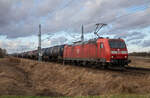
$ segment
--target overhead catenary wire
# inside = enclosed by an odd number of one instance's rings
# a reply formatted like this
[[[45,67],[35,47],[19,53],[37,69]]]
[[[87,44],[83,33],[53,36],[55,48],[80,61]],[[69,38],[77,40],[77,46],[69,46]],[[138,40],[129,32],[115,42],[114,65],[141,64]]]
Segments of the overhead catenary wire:
[[[122,15],[112,19],[113,20],[107,21],[109,22],[105,22],[103,23],[107,23],[109,27],[111,25],[120,19],[121,19],[130,15],[134,16],[138,14],[140,13],[138,12],[144,12],[148,10],[149,10],[150,6],[150,4],[146,4],[148,5],[144,5],[146,6],[144,9],[140,10],[138,9],[140,9],[140,7],[133,10],[138,10],[140,11],[137,11],[126,14]],[[86,25],[91,25],[95,24],[95,22],[93,23],[93,22]],[[141,6],[145,6],[143,5],[141,5]],[[96,19],[95,19],[96,21],[98,20]],[[144,24],[143,22],[142,25]],[[136,27],[135,25],[134,27]],[[102,18],[102,20],[103,20],[103,19]]]
[[[138,5],[143,7],[136,8],[134,10],[138,10],[138,11],[135,12],[132,12],[127,14],[122,15],[115,18],[111,20],[110,20],[110,22],[108,23],[108,25],[113,23],[116,22],[117,20],[122,19],[123,17],[129,16],[129,15],[136,15],[136,13],[138,14],[139,12],[147,11],[150,8],[150,5],[147,4],[144,4],[144,5]],[[41,41],[49,40],[50,39],[50,36],[47,37]],[[140,8],[144,8],[145,9],[139,10]],[[145,7],[145,6],[147,6]],[[148,3],[148,2],[147,2]],[[144,7],[143,6],[144,6]],[[144,24],[144,23],[143,23]]]
[[[134,14],[140,11],[138,11],[131,13],[122,15],[118,17],[113,19],[109,22],[108,21],[108,25],[112,24],[113,22],[121,18],[129,15]],[[42,39],[42,41],[49,40],[51,35],[49,36],[44,39]],[[142,6],[143,8],[143,6],[147,6],[149,2],[146,2],[146,4],[140,5],[138,6]],[[139,7],[140,8],[136,8],[133,10],[137,10],[142,7]],[[150,8],[150,6],[149,6],[144,9]],[[146,11],[144,10],[139,10],[142,11]],[[93,24],[92,22],[91,24]],[[94,22],[94,24],[95,24],[95,23]]]
[[[113,21],[112,19],[110,23],[111,23],[119,19],[120,18],[125,17],[131,15],[135,15],[140,13],[138,12],[143,12],[148,10],[150,8],[150,4],[147,8],[146,6],[146,9],[134,12],[123,15],[119,16],[120,17],[114,18]]]
[[[141,9],[141,7],[138,7],[133,10],[139,10],[134,12],[131,12],[127,14],[122,15],[112,19],[107,22],[103,22],[106,23],[109,25],[114,22],[124,17],[131,15],[136,15],[136,12],[138,15],[138,12],[142,12],[147,11],[150,7],[150,2],[147,2],[147,4],[141,5],[138,6],[142,6],[142,8],[143,8],[144,5],[145,6],[147,7],[144,7],[144,9],[141,10],[138,9]],[[92,23],[89,23],[85,26],[89,25],[93,25],[94,23],[94,26],[96,21],[97,23],[97,19],[100,17],[96,18],[95,19]],[[105,17],[101,19],[101,20],[105,20]]]

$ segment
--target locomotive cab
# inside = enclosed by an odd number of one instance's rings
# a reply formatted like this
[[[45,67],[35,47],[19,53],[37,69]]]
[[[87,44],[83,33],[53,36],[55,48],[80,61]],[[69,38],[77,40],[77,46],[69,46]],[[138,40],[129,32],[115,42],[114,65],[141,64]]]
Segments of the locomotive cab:
[[[109,60],[110,58],[110,64],[112,65],[114,65],[119,66],[117,65],[121,66],[128,65],[129,62],[128,57],[128,51],[125,43],[123,39],[109,39],[108,41],[110,49],[110,56]]]

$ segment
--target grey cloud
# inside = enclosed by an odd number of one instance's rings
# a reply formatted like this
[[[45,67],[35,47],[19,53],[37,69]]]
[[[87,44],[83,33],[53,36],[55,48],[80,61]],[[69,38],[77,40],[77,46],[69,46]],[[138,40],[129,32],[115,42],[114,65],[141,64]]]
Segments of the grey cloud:
[[[40,6],[36,8],[35,2],[34,0],[1,0],[0,3],[0,16],[1,14],[0,21],[0,33],[1,35],[5,35],[9,38],[26,37],[26,36],[35,35],[38,31],[38,26],[40,22],[40,15],[39,17],[35,16],[39,13],[42,17],[43,15],[44,10],[42,10],[42,7],[50,10],[55,6],[58,4],[58,0],[45,0],[44,4],[45,4],[45,8],[44,5],[39,5]],[[47,13],[48,15],[48,12]]]
[[[145,47],[150,47],[150,40],[144,40],[142,46]]]
[[[43,24],[43,32],[45,33],[49,33],[53,32],[53,33],[61,31],[72,32],[80,32],[81,23],[85,25],[85,32],[91,32],[94,28],[94,24],[98,22],[103,22],[110,23],[118,14],[126,14],[126,8],[132,7],[133,6],[137,6],[142,4],[146,4],[148,0],[136,0],[132,1],[122,0],[91,0],[60,0],[45,0],[38,3],[36,5],[34,0],[1,0],[0,3],[0,14],[2,15],[0,18],[0,34],[5,35],[9,38],[14,38],[28,36],[37,34],[38,30],[38,24],[42,21],[44,16],[46,18],[45,22]],[[139,13],[135,16],[137,17],[130,16],[130,15],[117,21],[116,20],[114,24],[112,27],[111,31],[124,30],[130,30],[138,26],[142,28],[147,27],[150,23],[150,21],[146,20],[149,16],[149,10],[145,10],[147,11]],[[142,17],[141,19],[141,15],[143,15]]]
[[[116,35],[114,38],[123,38],[127,40],[128,41],[136,40],[141,39],[145,39],[143,38],[147,36],[145,33],[141,32],[126,32],[117,34]]]
[[[127,16],[121,17],[123,18],[118,19],[118,22],[117,20],[115,24],[114,22],[114,26],[112,30],[115,31],[119,30],[118,31],[126,30],[137,29],[138,27],[138,29],[142,28],[149,27],[150,23],[150,19],[149,21],[148,19],[150,16],[149,12],[150,14],[150,9],[146,9],[146,10],[140,12],[134,13],[136,14],[131,14]]]
[[[90,23],[104,22],[109,23],[119,14],[117,13],[126,13],[125,8],[132,6],[140,5],[140,4],[144,3],[144,1],[138,0],[135,2],[131,2],[123,0],[118,1],[114,0],[110,2],[111,1],[106,0],[104,1],[96,0],[90,1],[92,0],[88,0],[85,2],[79,2],[82,4],[74,4],[74,6],[70,7],[66,7],[66,8],[56,12],[56,13],[50,21],[48,21],[49,27],[52,27],[48,29],[48,31],[53,30],[53,32],[61,31],[62,30],[66,30],[66,27],[68,31],[69,29],[73,30],[75,32],[79,32],[80,29],[78,28],[82,25],[81,24],[87,25]],[[87,33],[88,32],[91,32],[93,29],[92,25],[86,28]],[[117,30],[116,31],[120,28],[117,22],[114,26],[116,29],[113,31]],[[126,20],[125,20],[120,23],[122,23],[126,22]],[[142,21],[142,17],[141,19],[137,19],[141,21]],[[122,28],[126,26],[122,25]],[[129,18],[129,23],[130,21],[130,16]],[[119,6],[122,5],[124,6]],[[55,24],[50,24],[53,23]],[[129,25],[131,24],[130,22]]]
[[[50,40],[52,45],[61,45],[66,43],[67,39],[64,37],[56,37],[58,38],[53,38]]]
[[[60,0],[62,1],[58,0],[45,0],[43,1],[35,6],[37,6],[38,7],[34,9],[35,12],[33,13],[37,16],[35,17],[41,16],[39,17],[47,15],[51,12],[53,12],[59,9],[61,5],[65,0]]]
[[[142,40],[141,42],[141,40],[137,40],[130,43],[136,45],[141,45]]]
[[[133,32],[132,35],[130,33],[127,39],[127,41],[137,40],[141,40],[145,38],[147,35],[141,32]]]
[[[126,40],[128,41],[137,40],[140,39],[141,40],[147,35],[141,34],[137,35],[134,35],[136,36],[130,37]]]
[[[11,19],[12,14],[11,10],[12,4],[12,2],[10,2],[7,0],[1,0],[0,3],[0,16],[1,14],[0,19],[0,27],[3,27],[7,25]]]
[[[2,47],[6,49],[7,49],[8,53],[17,52],[21,52],[25,51],[34,50],[36,48],[34,44],[30,42],[26,42],[28,41],[24,42],[24,41],[19,39],[14,39],[16,40],[7,40],[3,41],[5,40],[0,40],[0,47]]]
[[[128,41],[132,44],[140,43],[144,46],[149,46],[149,42],[150,41],[146,40],[142,42],[143,38],[145,38],[145,33],[140,32],[137,30],[142,29],[148,27],[150,24],[150,19],[149,21],[150,13],[149,15],[150,11],[148,8],[144,11],[140,11],[135,14],[133,14],[125,16],[124,15],[128,14],[127,8],[128,8],[145,4],[145,5],[150,3],[149,0],[37,0],[41,3],[36,3],[35,0],[0,0],[0,35],[6,35],[8,39],[12,38],[25,37],[33,35],[37,35],[38,31],[38,27],[39,23],[42,23],[42,33],[44,34],[48,34],[52,35],[50,40],[52,45],[62,44],[71,42],[76,41],[80,39],[81,25],[83,24],[85,28],[85,33],[87,33],[92,32],[95,28],[95,23],[103,22],[108,24],[109,27],[106,34],[111,34],[116,36],[114,37],[119,37],[123,38]],[[29,43],[27,44],[19,42],[16,41],[12,43],[13,42],[8,41],[3,44],[3,47],[8,47],[6,48],[11,49],[13,46],[15,50],[25,44],[30,50],[32,47]],[[64,31],[69,33],[65,35],[63,35],[57,33],[61,31],[61,32]],[[124,16],[119,18],[116,16],[120,16],[122,15]],[[132,32],[133,30],[138,32]],[[14,43],[19,43],[17,44],[12,44]],[[49,45],[49,42],[48,44],[45,45]],[[62,40],[57,40],[60,39]]]

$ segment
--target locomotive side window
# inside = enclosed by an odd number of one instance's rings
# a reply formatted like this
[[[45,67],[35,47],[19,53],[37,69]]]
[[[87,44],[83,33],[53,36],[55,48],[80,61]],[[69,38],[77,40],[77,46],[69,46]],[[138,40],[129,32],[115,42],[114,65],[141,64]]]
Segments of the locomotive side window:
[[[104,47],[102,42],[101,44],[100,42],[100,48],[103,48]]]

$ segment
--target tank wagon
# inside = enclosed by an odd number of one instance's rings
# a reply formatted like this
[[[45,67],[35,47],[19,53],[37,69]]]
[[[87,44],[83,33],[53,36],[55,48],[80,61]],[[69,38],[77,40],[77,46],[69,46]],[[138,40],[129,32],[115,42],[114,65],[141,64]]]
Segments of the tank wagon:
[[[42,58],[47,61],[47,60],[54,61],[62,61],[63,60],[63,56],[64,46],[66,45],[59,45],[57,46],[51,47],[43,49],[42,50],[42,54],[43,54]]]
[[[65,63],[66,62],[83,64],[84,65],[89,64],[93,65],[97,65],[106,67],[111,66],[111,67],[116,66],[123,67],[129,63],[130,63],[130,60],[128,60],[128,52],[127,47],[124,40],[119,38],[120,39],[113,39],[105,38],[99,37],[101,38],[93,39],[88,41],[82,42],[77,42],[71,45],[60,45],[52,47],[44,48],[42,50],[42,59],[48,61],[60,61]],[[19,54],[19,57],[21,57],[33,59],[38,59],[38,51],[36,50],[28,52]]]

